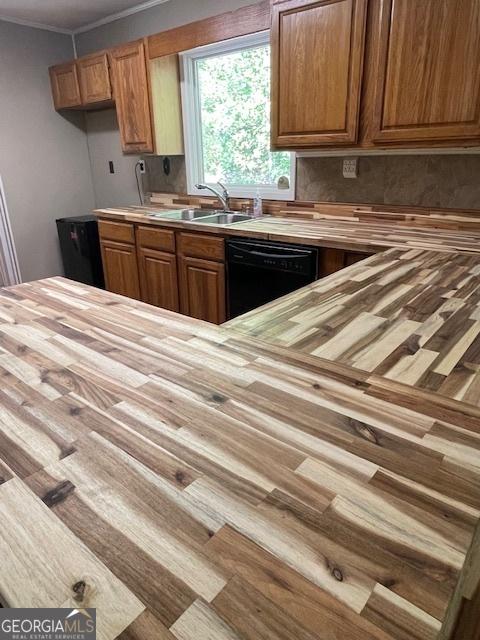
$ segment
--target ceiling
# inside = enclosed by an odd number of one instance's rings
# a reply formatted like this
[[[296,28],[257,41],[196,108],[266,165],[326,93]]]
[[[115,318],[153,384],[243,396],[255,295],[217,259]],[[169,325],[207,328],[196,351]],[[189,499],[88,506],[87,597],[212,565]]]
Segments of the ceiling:
[[[166,1],[168,0],[151,0],[142,2],[138,0],[0,0],[0,18],[33,26],[43,27],[61,31],[72,32],[105,23]]]

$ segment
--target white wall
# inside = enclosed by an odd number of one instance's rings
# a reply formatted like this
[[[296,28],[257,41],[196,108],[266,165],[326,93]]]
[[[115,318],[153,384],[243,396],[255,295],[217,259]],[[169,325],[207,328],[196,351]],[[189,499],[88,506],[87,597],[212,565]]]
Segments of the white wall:
[[[13,24],[0,20],[0,173],[3,178],[12,227],[23,279],[30,280],[62,273],[55,222],[58,217],[88,213],[95,206],[83,113],[72,113],[65,117],[56,113],[53,107],[48,72],[48,66],[73,58],[72,40],[69,36]]]

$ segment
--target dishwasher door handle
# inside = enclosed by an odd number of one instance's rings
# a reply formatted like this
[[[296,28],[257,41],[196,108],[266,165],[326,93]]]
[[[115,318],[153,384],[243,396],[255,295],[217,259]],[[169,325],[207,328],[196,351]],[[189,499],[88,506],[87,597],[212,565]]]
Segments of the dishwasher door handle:
[[[236,258],[240,260],[244,258],[248,259],[249,256],[254,256],[262,258],[279,259],[301,259],[308,258],[312,255],[312,251],[305,250],[300,253],[294,250],[286,251],[279,253],[273,251],[263,250],[252,248],[247,248],[237,245],[234,243],[229,243],[229,260],[234,262]]]
[[[281,254],[269,253],[253,250],[246,252],[252,255],[268,258],[272,258],[285,259],[285,258],[292,259],[301,259],[309,256],[306,254]]]

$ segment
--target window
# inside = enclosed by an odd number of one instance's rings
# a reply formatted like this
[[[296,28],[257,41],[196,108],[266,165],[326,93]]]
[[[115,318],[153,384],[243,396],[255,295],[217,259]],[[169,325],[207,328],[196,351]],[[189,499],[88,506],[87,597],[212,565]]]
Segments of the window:
[[[213,185],[219,181],[225,184],[234,197],[253,197],[258,190],[263,198],[293,200],[295,188],[295,154],[288,152],[270,152],[270,56],[269,35],[267,31],[198,48],[182,54],[182,99],[184,120],[188,194],[206,195],[205,191],[197,190],[195,184],[202,183]],[[288,188],[278,189],[278,182],[281,177],[285,178],[282,182]]]

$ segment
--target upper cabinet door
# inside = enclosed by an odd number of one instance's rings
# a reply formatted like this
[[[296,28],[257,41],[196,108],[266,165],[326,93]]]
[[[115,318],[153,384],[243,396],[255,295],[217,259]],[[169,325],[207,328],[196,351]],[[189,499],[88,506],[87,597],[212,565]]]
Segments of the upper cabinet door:
[[[54,105],[56,110],[81,106],[82,101],[80,91],[76,66],[74,61],[66,64],[57,65],[49,69]]]
[[[373,142],[419,142],[473,139],[480,135],[480,0],[381,0],[380,24],[376,43],[375,94],[373,132]]]
[[[110,101],[112,100],[112,93],[109,74],[108,56],[105,52],[91,56],[87,56],[77,60],[79,78],[81,95],[83,104],[86,105]]]
[[[271,41],[272,49],[272,147],[279,148],[348,144],[357,142],[366,23],[366,0],[290,0],[273,5]]]
[[[153,141],[149,97],[149,91],[145,53],[144,41],[138,41],[114,48],[110,53],[114,90],[118,120],[123,151],[127,153],[148,153],[153,152]]]

